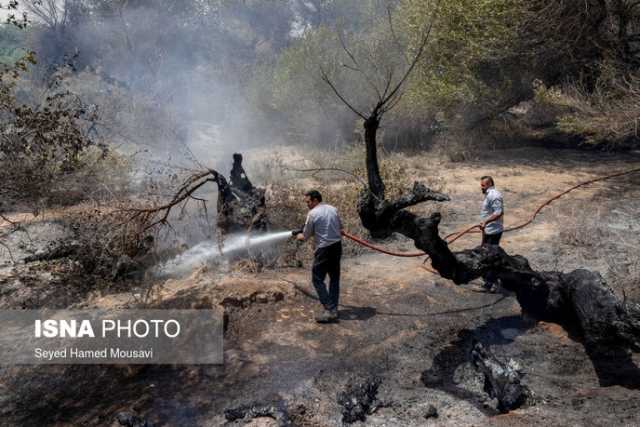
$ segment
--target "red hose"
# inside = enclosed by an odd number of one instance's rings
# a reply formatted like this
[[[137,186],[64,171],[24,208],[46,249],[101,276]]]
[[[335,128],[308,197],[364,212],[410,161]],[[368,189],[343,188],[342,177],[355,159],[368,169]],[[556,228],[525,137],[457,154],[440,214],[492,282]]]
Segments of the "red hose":
[[[363,246],[382,253],[393,256],[400,257],[418,257],[426,255],[424,252],[410,253],[404,253],[389,251],[384,249],[380,247],[375,246],[372,244],[366,241],[343,230],[341,233],[344,236],[350,239]]]

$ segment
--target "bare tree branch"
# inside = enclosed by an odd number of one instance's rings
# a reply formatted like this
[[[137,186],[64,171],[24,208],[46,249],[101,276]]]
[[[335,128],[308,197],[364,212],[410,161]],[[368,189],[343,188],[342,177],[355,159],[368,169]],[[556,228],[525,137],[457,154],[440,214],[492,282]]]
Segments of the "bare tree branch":
[[[320,66],[321,76],[322,80],[326,82],[330,87],[339,99],[353,112],[364,120],[366,120],[366,116],[362,113],[355,109],[342,95],[337,89],[332,82],[328,76],[326,72],[322,66]]]
[[[378,97],[378,99],[382,99],[382,95],[370,76],[367,75],[358,62],[355,57],[347,47],[345,42],[343,38],[342,32],[338,29],[338,38],[343,49],[354,64],[357,71],[360,72],[369,86],[374,90]]]
[[[208,182],[215,182],[220,186],[226,186],[226,181],[223,185],[220,181],[224,179],[217,171],[210,170],[189,176],[175,194],[171,201],[163,205],[150,208],[142,208],[126,209],[126,211],[133,214],[129,218],[128,222],[135,220],[140,220],[144,226],[143,232],[159,224],[168,224],[168,218],[173,208],[182,202],[191,198],[202,201],[204,199],[199,199],[192,196],[193,193]],[[160,218],[155,220],[153,219],[159,214],[163,214]],[[213,175],[213,177],[205,178],[209,175]],[[182,206],[182,211],[184,211],[185,206]]]
[[[436,14],[439,7],[440,1],[438,1],[430,19],[429,26],[425,33],[424,33],[417,51],[409,67],[403,76],[394,88],[387,97],[383,99],[383,104],[387,103],[390,100],[396,95],[405,82],[420,59],[426,47],[433,25]]]
[[[396,34],[394,29],[392,17],[391,10],[389,6],[386,8],[388,23],[392,37],[396,46],[401,52],[407,66],[410,64],[409,59],[404,50]]]

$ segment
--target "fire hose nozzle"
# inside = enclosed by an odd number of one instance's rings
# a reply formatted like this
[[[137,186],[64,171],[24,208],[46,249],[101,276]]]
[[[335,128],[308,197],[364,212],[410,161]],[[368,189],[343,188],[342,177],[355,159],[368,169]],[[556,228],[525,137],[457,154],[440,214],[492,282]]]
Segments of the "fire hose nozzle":
[[[294,237],[303,232],[303,230],[301,229],[296,229],[291,231],[291,235]]]

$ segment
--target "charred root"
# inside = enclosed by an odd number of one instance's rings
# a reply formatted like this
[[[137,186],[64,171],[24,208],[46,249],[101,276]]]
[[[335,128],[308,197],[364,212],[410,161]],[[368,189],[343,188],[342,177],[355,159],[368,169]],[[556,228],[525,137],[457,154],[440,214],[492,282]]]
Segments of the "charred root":
[[[522,375],[517,364],[513,359],[509,359],[507,363],[504,363],[499,360],[487,349],[479,342],[475,341],[471,353],[471,360],[476,369],[484,375],[484,391],[492,398],[496,398],[498,403],[497,408],[500,412],[506,413],[511,410],[516,409],[525,403],[530,393],[527,387],[521,384]]]

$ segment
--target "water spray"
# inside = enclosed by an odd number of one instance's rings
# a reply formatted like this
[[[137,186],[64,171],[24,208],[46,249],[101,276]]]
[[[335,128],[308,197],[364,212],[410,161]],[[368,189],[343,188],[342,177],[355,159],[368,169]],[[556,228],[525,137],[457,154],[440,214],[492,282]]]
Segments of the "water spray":
[[[234,235],[225,240],[222,245],[210,240],[201,242],[179,255],[172,259],[153,267],[151,271],[153,275],[159,278],[186,274],[214,259],[219,257],[236,253],[240,251],[273,244],[296,236],[301,230],[274,232],[253,236],[244,234],[240,235]]]

